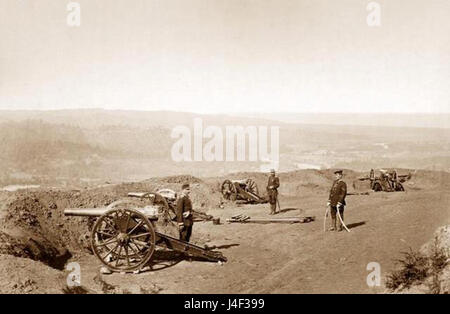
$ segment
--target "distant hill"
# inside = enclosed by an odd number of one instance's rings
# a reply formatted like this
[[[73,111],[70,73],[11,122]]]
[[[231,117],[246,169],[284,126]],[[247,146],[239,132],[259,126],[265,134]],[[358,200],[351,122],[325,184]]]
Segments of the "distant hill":
[[[0,173],[1,177],[7,177],[11,179],[29,178],[33,176],[60,176],[64,173],[72,175],[90,173],[83,165],[89,163],[88,159],[99,158],[107,154],[109,150],[105,148],[90,144],[81,128],[64,125],[49,124],[41,121],[30,120],[19,122],[12,122],[0,123],[0,156],[1,164]]]
[[[204,129],[208,126],[215,126],[224,132],[227,126],[279,126],[280,171],[291,171],[301,169],[324,169],[338,167],[366,172],[371,168],[382,168],[386,167],[450,171],[450,128],[431,128],[348,125],[327,125],[278,122],[270,119],[211,115],[200,115],[189,113],[122,111],[93,110],[23,111],[0,111],[0,185],[19,183],[65,182],[73,180],[86,182],[142,180],[151,177],[184,174],[199,176],[221,176],[236,172],[259,171],[266,161],[260,159],[256,162],[245,161],[239,162],[216,161],[176,162],[172,160],[171,149],[176,140],[170,137],[174,126],[185,126],[189,128],[193,146],[193,119],[197,117],[202,119]],[[203,146],[210,139],[203,138]],[[224,138],[223,148],[225,153],[226,146]]]
[[[109,174],[114,173],[111,168],[120,169],[117,164],[124,165],[130,160],[136,160],[135,163],[139,163],[139,159],[153,160],[164,159],[170,151],[169,131],[158,127],[138,129],[125,126],[102,126],[95,129],[83,128],[77,126],[62,124],[53,124],[38,120],[25,120],[18,122],[6,122],[0,123],[0,182],[17,183],[31,181],[37,184],[43,180],[50,181],[54,178],[110,178]],[[119,173],[121,178],[126,177],[126,168],[123,173]]]
[[[266,118],[254,118],[225,115],[207,115],[184,112],[158,111],[142,111],[120,110],[88,109],[69,109],[65,110],[50,110],[46,111],[32,110],[0,110],[0,122],[32,120],[40,120],[49,123],[63,124],[85,128],[96,128],[104,126],[125,126],[139,128],[145,128],[158,126],[167,128],[171,128],[180,125],[190,125],[195,117],[200,118],[210,125],[222,126],[227,125],[264,125],[272,123],[279,123]]]
[[[450,113],[433,114],[423,113],[413,113],[409,114],[389,113],[391,114],[379,113],[251,113],[244,116],[255,118],[276,120],[285,123],[317,124],[328,125],[348,125],[371,126],[376,126],[426,128],[450,128]]]
[[[91,154],[101,154],[105,152],[98,147],[91,146],[81,128],[59,124],[50,124],[35,120],[27,120],[20,122],[8,122],[0,124],[0,147],[1,145],[0,156],[4,159],[8,159],[20,163],[26,163],[36,159],[49,158],[79,158]]]

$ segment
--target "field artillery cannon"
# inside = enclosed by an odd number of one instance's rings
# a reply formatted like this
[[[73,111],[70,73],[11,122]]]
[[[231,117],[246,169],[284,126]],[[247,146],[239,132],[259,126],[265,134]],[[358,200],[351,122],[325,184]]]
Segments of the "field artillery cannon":
[[[156,201],[164,208],[168,215],[171,220],[176,220],[176,208],[177,194],[174,190],[165,188],[157,191],[157,193],[136,192],[132,192],[128,193],[128,197],[146,198],[149,195],[156,195],[157,199]],[[194,221],[210,221],[214,220],[214,216],[196,210],[192,210]]]
[[[213,262],[223,262],[227,260],[221,252],[208,250],[204,248],[156,231],[155,224],[159,219],[165,222],[171,222],[166,199],[158,193],[140,193],[140,195],[132,195],[140,199],[125,199],[114,202],[104,208],[69,208],[64,210],[64,214],[68,216],[83,216],[98,217],[91,231],[91,247],[94,254],[109,270],[119,272],[132,272],[142,269],[151,259],[156,247],[165,248],[180,252],[189,256],[201,258]]]
[[[237,200],[241,200],[245,201],[249,203],[267,203],[268,201],[267,199],[262,197],[258,195],[258,188],[256,182],[251,179],[237,180],[228,180],[228,179],[222,182],[221,188],[221,192],[224,198],[228,200],[236,201]]]
[[[411,174],[403,175],[398,175],[396,170],[389,170],[379,169],[379,176],[375,175],[375,170],[371,169],[369,176],[361,177],[357,180],[364,181],[370,181],[370,187],[373,191],[377,192],[382,191],[389,192],[400,191],[404,191],[404,187],[403,187],[402,183],[405,182],[411,178]]]

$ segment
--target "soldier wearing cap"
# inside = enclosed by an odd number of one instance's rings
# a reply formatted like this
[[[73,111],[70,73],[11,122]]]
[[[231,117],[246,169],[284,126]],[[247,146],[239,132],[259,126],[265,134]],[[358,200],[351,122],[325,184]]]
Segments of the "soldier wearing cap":
[[[347,192],[347,187],[346,183],[342,180],[343,174],[343,170],[337,170],[334,172],[336,179],[331,188],[327,204],[331,209],[331,215],[332,225],[330,231],[336,231],[336,215],[338,210],[343,221],[344,217],[344,208],[346,204],[345,199]],[[343,229],[342,223],[339,220],[339,227],[338,231],[342,231]]]
[[[187,183],[182,185],[182,190],[180,195],[177,201],[177,219],[179,230],[180,240],[184,241],[189,242],[192,233],[193,223],[192,207],[192,203],[189,197],[190,191],[190,187]]]
[[[267,187],[266,189],[269,197],[269,201],[271,210],[270,215],[272,215],[276,213],[276,206],[277,202],[278,192],[277,190],[280,185],[279,179],[275,174],[275,170],[271,168],[270,175],[268,181]]]

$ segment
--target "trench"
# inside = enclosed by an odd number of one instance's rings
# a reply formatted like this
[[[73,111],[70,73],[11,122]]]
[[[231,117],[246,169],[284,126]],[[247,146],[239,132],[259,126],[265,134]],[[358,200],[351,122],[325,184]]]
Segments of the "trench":
[[[31,237],[16,237],[4,232],[0,232],[0,254],[12,255],[16,257],[27,258],[35,261],[39,261],[47,265],[52,268],[59,270],[63,270],[65,265],[69,259],[73,256],[71,251],[66,248],[59,248],[46,241],[39,240]]]

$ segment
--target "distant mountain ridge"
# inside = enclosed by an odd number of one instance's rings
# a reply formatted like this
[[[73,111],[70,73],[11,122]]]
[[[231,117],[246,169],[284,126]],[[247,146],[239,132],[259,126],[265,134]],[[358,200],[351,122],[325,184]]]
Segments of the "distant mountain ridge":
[[[117,126],[124,125],[134,127],[140,127],[144,128],[158,126],[170,128],[180,125],[191,125],[194,118],[200,118],[211,125],[223,126],[226,125],[253,125],[280,124],[280,122],[271,120],[267,118],[260,118],[242,117],[230,115],[221,115],[199,114],[187,112],[157,111],[108,110],[102,109],[68,109],[64,110],[45,110],[41,111],[35,110],[0,110],[0,122],[15,121],[15,122],[33,119],[51,123],[64,124],[86,128],[97,128],[100,126]]]
[[[450,128],[450,113],[362,113],[249,113],[244,116],[255,118],[268,118],[285,123],[317,124],[328,125],[347,125],[370,126],[406,127],[421,128]]]
[[[20,121],[30,119],[35,119],[53,123],[61,123],[91,128],[102,124],[109,125],[116,125],[125,124],[135,126],[162,126],[171,127],[188,123],[195,117],[201,118],[213,125],[238,125],[243,123],[247,125],[272,124],[337,125],[404,127],[419,128],[450,128],[450,113],[329,113],[297,113],[293,112],[279,113],[263,113],[219,114],[204,114],[188,112],[161,111],[114,110],[94,109],[30,110],[0,110],[0,122],[9,121]]]

